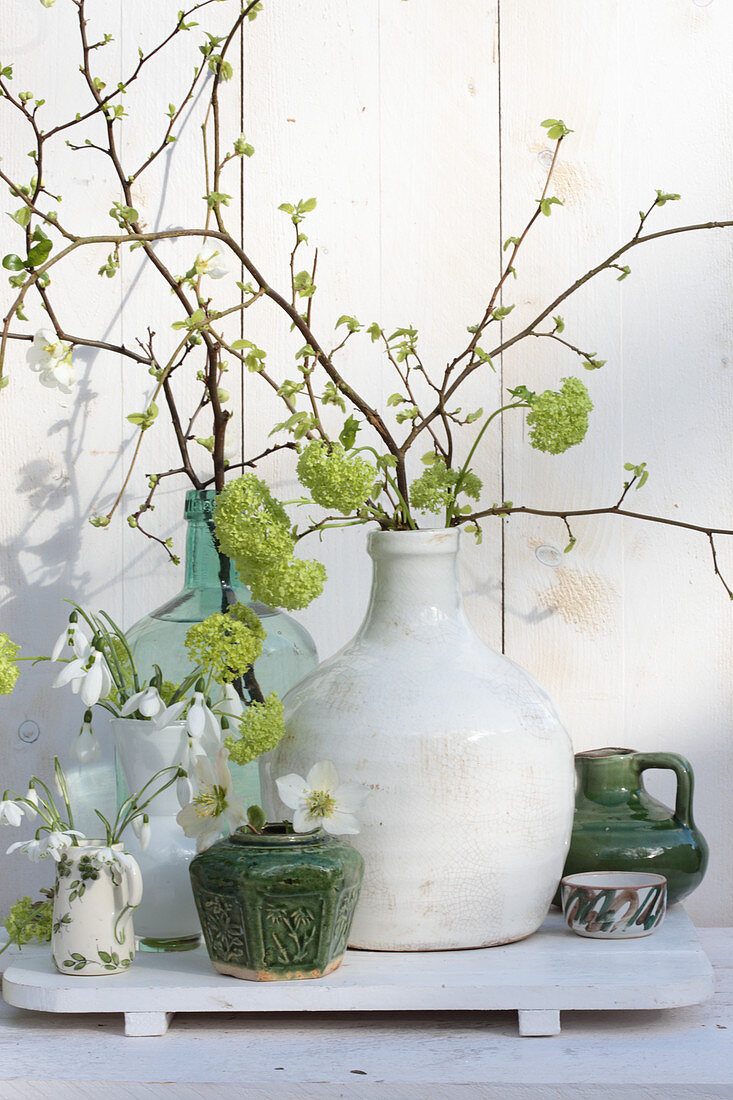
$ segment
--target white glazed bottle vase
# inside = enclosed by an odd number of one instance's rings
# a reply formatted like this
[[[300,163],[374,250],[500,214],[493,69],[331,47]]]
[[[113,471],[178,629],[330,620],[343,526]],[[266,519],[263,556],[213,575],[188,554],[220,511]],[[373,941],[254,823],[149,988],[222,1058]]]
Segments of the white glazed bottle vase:
[[[375,562],[372,594],[364,623],[351,643],[294,687],[285,698],[286,736],[262,769],[272,818],[277,819],[288,813],[277,797],[273,778],[292,772],[305,775],[314,761],[332,759],[342,779],[365,783],[372,791],[360,814],[363,829],[352,840],[365,859],[365,877],[350,940],[352,946],[381,950],[430,950],[488,946],[525,938],[541,925],[562,872],[573,819],[573,756],[570,740],[545,692],[529,674],[482,643],[463,615],[457,576],[458,531],[372,532],[368,550]]]
[[[150,839],[145,851],[131,828],[126,831],[125,842],[139,864],[146,884],[145,895],[136,914],[135,922],[141,948],[149,950],[174,951],[196,948],[201,941],[201,930],[189,878],[189,863],[196,853],[196,841],[186,837],[175,819],[180,808],[174,783],[155,798],[147,810],[150,826]],[[160,769],[181,765],[187,756],[188,739],[185,726],[181,721],[157,731],[150,720],[113,718],[111,722],[117,757],[128,791],[137,793]]]
[[[66,848],[57,864],[51,947],[54,964],[61,973],[85,976],[96,976],[125,972],[131,965],[135,952],[135,936],[132,916],[142,897],[142,877],[137,863],[126,854],[123,864],[96,858],[104,844],[100,841],[91,840]],[[113,851],[123,852],[123,844],[113,845]]]

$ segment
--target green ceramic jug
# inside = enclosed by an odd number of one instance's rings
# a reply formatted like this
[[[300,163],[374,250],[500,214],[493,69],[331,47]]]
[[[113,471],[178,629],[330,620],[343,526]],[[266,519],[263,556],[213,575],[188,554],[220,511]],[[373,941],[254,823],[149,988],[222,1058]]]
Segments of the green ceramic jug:
[[[692,892],[703,879],[708,862],[708,846],[694,823],[692,811],[693,773],[689,762],[681,756],[670,753],[640,753],[624,748],[603,748],[575,754],[577,779],[576,804],[573,830],[564,874],[598,870],[648,871],[664,875],[668,882],[668,904],[677,902]],[[672,769],[678,778],[674,812],[652,797],[643,786],[643,772],[650,769]]]

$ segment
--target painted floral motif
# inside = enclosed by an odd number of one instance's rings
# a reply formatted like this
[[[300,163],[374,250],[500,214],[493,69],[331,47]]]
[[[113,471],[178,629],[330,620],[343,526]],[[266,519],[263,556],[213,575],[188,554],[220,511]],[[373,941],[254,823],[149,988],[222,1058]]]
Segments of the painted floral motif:
[[[360,884],[345,890],[339,898],[338,907],[335,919],[331,954],[333,958],[339,958],[345,952],[354,913],[360,892]]]

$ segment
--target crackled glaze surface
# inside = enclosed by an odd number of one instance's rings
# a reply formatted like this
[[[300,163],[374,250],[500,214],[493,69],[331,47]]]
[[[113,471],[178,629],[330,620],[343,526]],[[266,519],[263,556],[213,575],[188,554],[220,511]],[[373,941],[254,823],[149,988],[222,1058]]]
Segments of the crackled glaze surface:
[[[286,736],[262,769],[272,819],[287,813],[277,798],[273,778],[289,772],[304,774],[315,760],[332,759],[343,779],[356,779],[373,792],[361,812],[362,832],[352,840],[366,860],[365,878],[350,941],[356,947],[391,950],[426,950],[483,946],[521,939],[540,927],[560,877],[570,836],[573,808],[573,759],[570,740],[546,694],[527,673],[480,642],[462,613],[457,579],[458,531],[372,532],[368,549],[374,561],[374,580],[367,616],[354,640],[294,688],[286,697]]]

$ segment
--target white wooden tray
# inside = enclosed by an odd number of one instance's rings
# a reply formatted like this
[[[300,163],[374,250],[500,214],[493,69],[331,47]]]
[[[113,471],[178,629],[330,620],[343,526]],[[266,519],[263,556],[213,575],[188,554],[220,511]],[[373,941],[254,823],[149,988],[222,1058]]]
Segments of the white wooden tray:
[[[2,990],[6,1002],[17,1007],[55,1013],[124,1013],[126,1036],[163,1036],[175,1012],[248,1012],[448,1010],[518,1010],[520,1036],[544,1036],[560,1034],[560,1010],[630,1010],[671,1008],[701,1003],[713,993],[713,971],[687,915],[679,905],[670,910],[662,927],[649,937],[615,942],[581,938],[568,931],[560,914],[551,912],[539,932],[523,941],[502,947],[446,952],[404,953],[348,951],[341,967],[321,980],[255,983],[220,975],[212,969],[204,949],[174,954],[139,953],[128,973],[98,977],[59,974],[46,954],[16,961],[4,974]]]

